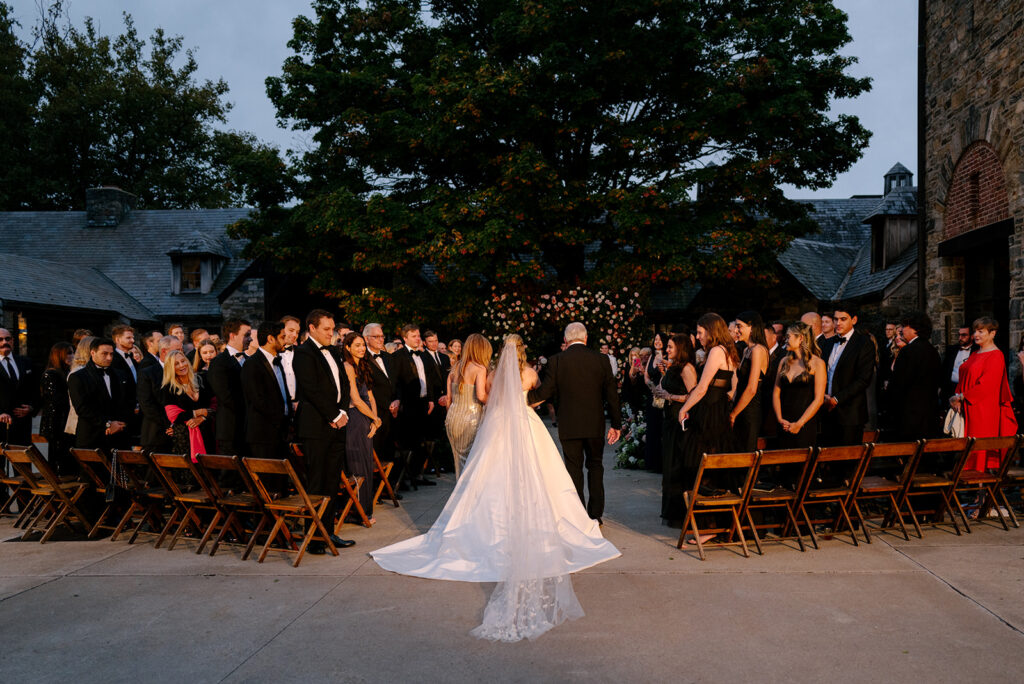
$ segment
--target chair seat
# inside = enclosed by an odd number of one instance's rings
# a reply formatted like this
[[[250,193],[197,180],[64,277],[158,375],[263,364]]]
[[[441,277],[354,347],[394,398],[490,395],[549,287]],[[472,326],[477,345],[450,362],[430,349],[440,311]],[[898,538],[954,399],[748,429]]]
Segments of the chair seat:
[[[293,495],[277,499],[267,504],[267,507],[277,510],[297,510],[303,508],[305,504],[301,495]],[[325,497],[322,495],[313,495],[308,495],[310,501],[315,508]]]
[[[32,494],[39,495],[47,495],[53,493],[53,489],[49,484],[39,483],[38,486],[29,490]],[[71,491],[86,486],[84,483],[72,482],[62,482],[60,485],[60,489],[64,491]]]
[[[972,471],[962,471],[960,481],[965,484],[993,484],[998,482],[998,478],[986,472]],[[947,477],[951,477],[951,473],[946,475]]]
[[[862,479],[860,489],[864,492],[892,492],[899,491],[900,487],[898,483],[883,477],[874,475],[870,476],[866,476]]]
[[[253,505],[256,501],[255,497],[252,494],[246,493],[237,494],[231,495],[218,499],[218,503],[229,506],[248,506]]]
[[[1024,468],[1009,468],[1006,473],[1007,477],[1017,479],[1024,479]]]
[[[796,493],[789,489],[782,487],[777,487],[769,491],[752,491],[750,499],[752,503],[760,503],[777,502],[796,499]]]
[[[919,474],[912,477],[911,485],[915,487],[938,487],[952,484],[952,480],[949,478],[944,476],[924,474]]]
[[[742,502],[742,497],[736,494],[729,492],[724,492],[720,494],[703,496],[695,503],[699,506],[730,505],[734,505]],[[693,494],[692,490],[685,493],[685,500],[688,504],[692,500]]]
[[[838,487],[836,488],[830,488],[810,490],[806,493],[806,499],[816,499],[835,498],[849,495],[851,492],[849,487]]]
[[[194,492],[187,492],[180,495],[176,496],[176,500],[186,503],[197,504],[210,503],[210,497],[205,492],[199,491]]]

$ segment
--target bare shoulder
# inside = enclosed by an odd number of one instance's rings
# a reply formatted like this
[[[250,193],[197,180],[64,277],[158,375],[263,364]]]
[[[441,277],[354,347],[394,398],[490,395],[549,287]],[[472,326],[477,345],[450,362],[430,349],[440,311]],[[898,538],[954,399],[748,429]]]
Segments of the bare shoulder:
[[[521,372],[522,386],[524,390],[534,389],[539,383],[539,377],[536,371],[532,367],[526,366]]]

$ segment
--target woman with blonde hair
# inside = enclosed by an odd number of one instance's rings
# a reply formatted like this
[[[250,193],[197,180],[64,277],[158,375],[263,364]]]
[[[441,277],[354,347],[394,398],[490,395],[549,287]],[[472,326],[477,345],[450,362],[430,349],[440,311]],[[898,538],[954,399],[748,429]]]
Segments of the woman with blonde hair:
[[[198,454],[207,453],[200,427],[208,417],[209,395],[194,372],[185,354],[180,349],[169,352],[164,362],[163,375],[159,398],[171,423],[173,446],[175,453],[189,454],[194,462]]]
[[[460,476],[470,452],[487,401],[488,391],[487,383],[489,366],[493,352],[490,342],[482,335],[474,333],[467,338],[460,358],[449,374],[447,381],[447,396],[451,399],[445,423],[446,431],[453,451],[456,479]]]
[[[91,358],[89,349],[95,336],[87,335],[80,338],[75,347],[73,358],[71,360],[70,368],[68,376],[84,368],[89,362]],[[64,430],[65,434],[71,435],[69,444],[74,444],[74,437],[77,431],[78,416],[73,404],[69,403],[69,411]]]
[[[817,446],[818,412],[824,401],[827,381],[827,370],[825,362],[820,358],[820,353],[811,326],[797,321],[789,326],[785,343],[788,354],[780,363],[773,389],[773,410],[779,426],[777,447],[785,449],[813,447]]]

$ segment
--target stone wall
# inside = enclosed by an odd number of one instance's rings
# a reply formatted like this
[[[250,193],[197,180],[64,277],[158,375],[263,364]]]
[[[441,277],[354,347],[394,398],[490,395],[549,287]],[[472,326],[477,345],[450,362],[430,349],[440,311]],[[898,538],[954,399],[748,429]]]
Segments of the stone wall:
[[[221,308],[224,319],[235,318],[240,318],[250,321],[254,326],[263,321],[265,316],[265,283],[263,278],[250,278],[245,281],[221,303]]]
[[[942,240],[986,225],[997,214],[996,207],[1005,196],[1004,215],[1013,220],[1013,235],[1008,239],[1010,274],[1010,320],[999,322],[1009,327],[1009,343],[1015,348],[1024,329],[1022,306],[1024,302],[1024,98],[1024,3],[980,2],[976,0],[936,0],[926,4],[927,56],[925,94],[927,129],[924,136],[926,157],[925,177],[927,224],[926,258],[928,310],[936,327],[936,343],[951,327],[953,336],[964,315],[964,257],[939,257],[938,245]]]

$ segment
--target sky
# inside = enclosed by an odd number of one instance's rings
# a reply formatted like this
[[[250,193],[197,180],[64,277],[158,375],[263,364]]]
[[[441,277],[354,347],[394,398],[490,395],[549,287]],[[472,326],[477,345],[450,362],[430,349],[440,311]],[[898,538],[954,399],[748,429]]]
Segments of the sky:
[[[122,12],[131,13],[140,37],[146,38],[159,26],[169,35],[182,35],[184,47],[194,49],[201,79],[224,79],[231,89],[226,99],[234,104],[226,128],[250,132],[284,150],[305,149],[309,144],[308,134],[278,128],[273,107],[266,95],[265,78],[278,74],[285,59],[292,53],[286,45],[291,36],[291,19],[301,14],[311,14],[309,0],[120,0],[64,0],[74,25],[80,26],[85,17],[93,17],[101,34],[118,35],[123,31]],[[917,0],[838,0],[834,3],[850,15],[849,27],[853,40],[843,52],[860,60],[848,73],[873,78],[872,91],[854,100],[836,101],[832,112],[855,114],[873,135],[861,159],[830,188],[817,191],[787,187],[783,190],[792,198],[840,198],[858,194],[882,194],[883,175],[898,161],[916,174],[916,146]],[[25,40],[38,15],[39,0],[4,0],[13,5],[15,18],[21,23]]]

